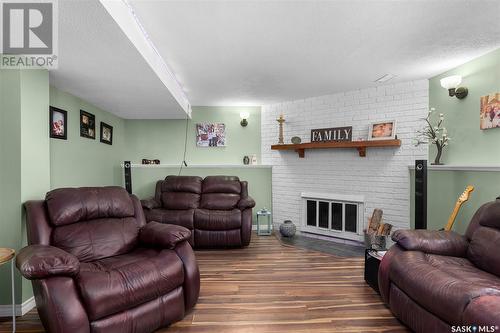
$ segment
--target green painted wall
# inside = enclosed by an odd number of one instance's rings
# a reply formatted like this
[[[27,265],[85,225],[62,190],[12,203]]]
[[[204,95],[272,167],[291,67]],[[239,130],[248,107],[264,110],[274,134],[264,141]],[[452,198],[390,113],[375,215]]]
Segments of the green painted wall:
[[[255,154],[260,158],[260,107],[193,107],[192,118],[188,123],[187,146],[186,160],[188,164],[242,164],[242,160],[245,155]],[[186,120],[125,120],[126,136],[126,148],[125,158],[139,164],[143,158],[150,159],[160,159],[162,164],[174,164],[182,162],[183,157]],[[195,136],[195,124],[204,122],[221,122],[226,124],[227,147],[196,147]],[[246,128],[240,125],[240,114],[243,110],[248,111],[250,115]]]
[[[428,229],[436,229],[444,228],[459,196],[469,184],[474,185],[475,189],[472,193],[469,200],[462,207],[457,216],[453,230],[461,233],[465,232],[471,218],[474,213],[482,204],[493,200],[500,195],[500,188],[495,184],[500,184],[500,172],[455,171],[430,170],[428,174]],[[414,221],[413,206],[412,204],[411,224],[414,228]],[[414,180],[414,172],[411,172],[411,179],[413,185]]]
[[[0,246],[18,249],[21,247],[21,189],[20,183],[21,175],[20,163],[21,159],[21,142],[19,133],[21,126],[21,110],[20,72],[13,70],[0,70],[0,190],[0,224],[1,228],[0,239]],[[4,265],[0,267],[0,304],[10,304],[10,265]],[[16,295],[21,295],[20,283],[21,279],[17,277],[15,281],[17,286]]]
[[[1,97],[0,124],[1,128],[0,137],[0,208],[2,212],[0,219],[2,231],[0,235],[0,246],[11,247],[17,250],[26,244],[26,230],[22,206],[25,201],[42,197],[50,189],[50,170],[48,128],[49,82],[48,72],[44,70],[1,70],[0,79]],[[10,278],[8,265],[1,267],[0,276],[0,304],[10,304]],[[21,303],[32,296],[31,285],[27,280],[22,279],[16,271],[16,303]]]
[[[254,209],[254,222],[256,211],[264,207],[270,209],[272,208],[272,193],[271,189],[272,177],[272,168],[232,168],[228,167],[222,168],[203,168],[189,167],[182,170],[182,175],[193,175],[203,177],[210,175],[228,175],[237,176],[242,180],[248,181],[249,185],[249,195],[256,200],[256,209]],[[163,179],[168,175],[178,175],[180,168],[135,168],[132,170],[133,180],[133,192],[142,199],[152,197],[154,194],[155,185],[157,180]]]
[[[125,120],[92,105],[77,97],[50,86],[50,105],[68,111],[68,140],[50,139],[51,183],[51,188],[85,186],[121,185],[123,176],[120,165],[125,146]],[[80,137],[79,119],[80,114],[80,109],[94,114],[96,118],[96,140]],[[113,126],[113,145],[104,144],[100,142],[100,125],[101,121]]]
[[[186,160],[188,165],[205,164],[242,164],[242,160],[245,155],[257,154],[260,163],[261,136],[260,131],[260,107],[193,107],[192,119],[188,123],[187,148]],[[180,164],[183,159],[186,120],[125,120],[126,138],[126,151],[123,158],[139,165],[143,158],[152,159],[160,159],[162,164]],[[203,177],[209,175],[234,175],[248,181],[250,195],[256,200],[257,208],[272,208],[271,180],[272,172],[270,168],[202,168],[190,167],[183,169],[182,175],[197,175]],[[156,181],[168,175],[176,175],[180,172],[178,167],[170,168],[133,168],[133,191],[141,198],[147,198],[153,195]],[[226,123],[227,147],[208,147],[204,148],[196,147],[195,136],[195,124],[203,122],[221,122]],[[250,115],[247,127],[240,126],[240,111],[248,111]]]
[[[444,113],[446,118],[446,126],[452,140],[450,145],[445,151],[442,161],[448,165],[500,165],[500,157],[498,150],[498,142],[500,142],[500,129],[479,130],[479,118],[480,96],[500,91],[500,49],[494,51],[435,77],[429,80],[429,95],[430,107],[436,108],[436,112]],[[445,226],[456,201],[467,185],[474,185],[475,189],[469,201],[464,204],[457,217],[454,230],[463,233],[475,211],[484,203],[493,200],[500,195],[500,189],[497,185],[500,181],[500,172],[454,171],[429,170],[428,177],[428,229],[439,229]],[[462,75],[463,79],[462,86],[468,87],[469,95],[463,100],[449,97],[447,91],[440,86],[439,80],[444,77],[455,74]],[[414,204],[412,187],[411,214],[412,227],[414,225]],[[429,161],[433,161],[435,156],[435,150],[432,145],[429,150]],[[414,181],[414,173],[411,172],[411,187]]]
[[[461,164],[500,164],[500,154],[498,154],[498,143],[500,139],[500,128],[485,130],[479,128],[480,97],[495,92],[500,92],[500,49],[496,50],[449,71],[429,79],[429,101],[430,107],[435,107],[436,111],[445,115],[445,125],[452,140],[449,146],[445,150],[442,161],[446,164],[456,165]],[[469,93],[467,97],[461,100],[449,97],[447,91],[440,86],[440,79],[452,75],[462,75],[462,85],[468,88]],[[429,150],[429,160],[433,162],[435,155],[435,150],[432,145]]]
[[[26,244],[26,233],[22,205],[26,200],[43,198],[48,190],[61,187],[82,186],[123,185],[123,170],[120,164],[126,159],[138,164],[142,158],[159,159],[165,164],[176,164],[182,162],[186,120],[124,120],[94,106],[75,96],[49,86],[47,71],[1,71],[0,78],[1,95],[0,132],[0,195],[1,221],[0,245],[18,249]],[[260,163],[260,107],[194,107],[193,119],[188,122],[187,160],[188,164],[242,164],[243,155],[257,154]],[[270,168],[191,168],[183,169],[182,175],[235,175],[249,182],[250,195],[256,200],[258,208],[271,208],[271,179],[272,173]],[[222,122],[226,123],[227,147],[215,148],[198,148],[195,144],[195,124],[199,122]],[[178,168],[134,168],[133,173],[134,192],[144,199],[153,195],[155,182],[170,174],[178,174]],[[49,105],[66,110],[68,114],[68,140],[49,139],[48,116]],[[96,115],[96,140],[79,137],[79,116],[80,108]],[[10,300],[10,282],[8,265],[0,268],[0,304],[8,304]],[[16,272],[16,303],[21,303],[32,296],[31,284]],[[99,141],[99,127],[101,120],[114,127],[112,147]],[[241,127],[239,113],[244,110],[250,112],[248,127]]]

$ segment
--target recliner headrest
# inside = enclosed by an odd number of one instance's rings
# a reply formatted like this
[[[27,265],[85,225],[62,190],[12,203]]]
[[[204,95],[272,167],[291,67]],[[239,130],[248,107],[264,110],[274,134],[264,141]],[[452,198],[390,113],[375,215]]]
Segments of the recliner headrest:
[[[162,192],[188,192],[198,194],[200,194],[202,189],[202,178],[197,176],[167,176],[163,182],[161,188]]]
[[[75,223],[81,221],[103,218],[118,218],[131,217],[135,215],[134,206],[129,194],[124,188],[116,186],[108,187],[92,187],[70,188],[62,188],[53,190],[47,193],[45,198],[50,221],[54,226],[60,226]]]
[[[202,193],[224,193],[241,194],[241,184],[239,178],[235,176],[208,176],[203,180],[203,184]]]

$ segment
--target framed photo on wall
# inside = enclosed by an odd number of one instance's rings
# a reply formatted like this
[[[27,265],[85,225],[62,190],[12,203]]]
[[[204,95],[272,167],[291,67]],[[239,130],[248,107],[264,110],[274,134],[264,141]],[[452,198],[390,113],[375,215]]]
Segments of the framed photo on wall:
[[[482,130],[500,127],[500,92],[494,93],[480,97],[480,129]]]
[[[95,139],[95,115],[94,115],[83,110],[80,110],[80,136],[83,137],[91,139]]]
[[[226,138],[225,123],[197,123],[196,126],[196,143],[197,147],[226,147]]]
[[[51,138],[67,140],[67,111],[57,108],[50,106],[49,109],[49,137]]]
[[[113,127],[103,122],[100,122],[100,142],[107,144],[112,145],[113,133]]]
[[[368,140],[388,140],[396,138],[396,120],[391,120],[387,121],[382,121],[369,124],[369,131]]]

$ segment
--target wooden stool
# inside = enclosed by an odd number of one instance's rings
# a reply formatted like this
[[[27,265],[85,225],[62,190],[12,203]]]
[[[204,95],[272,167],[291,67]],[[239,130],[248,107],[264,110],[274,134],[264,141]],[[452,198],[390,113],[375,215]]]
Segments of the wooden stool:
[[[11,278],[12,300],[12,319],[13,321],[12,332],[16,331],[15,305],[15,300],[14,279],[14,264],[15,250],[8,248],[0,248],[0,266],[10,261],[11,261]]]

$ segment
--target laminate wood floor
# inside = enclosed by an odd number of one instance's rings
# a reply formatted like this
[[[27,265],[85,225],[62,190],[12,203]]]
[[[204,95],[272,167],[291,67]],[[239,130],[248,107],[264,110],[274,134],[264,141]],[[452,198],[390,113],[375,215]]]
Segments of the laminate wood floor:
[[[201,273],[201,294],[196,308],[181,321],[159,331],[163,333],[246,333],[295,332],[299,333],[354,332],[409,332],[406,328],[396,320],[382,302],[378,294],[365,284],[363,276],[364,257],[344,258],[300,248],[281,245],[274,236],[258,236],[254,235],[250,246],[243,249],[225,250],[195,251]],[[27,333],[44,332],[35,309],[22,318],[18,318],[17,332]],[[11,325],[9,321],[0,322],[0,332],[10,332]]]

